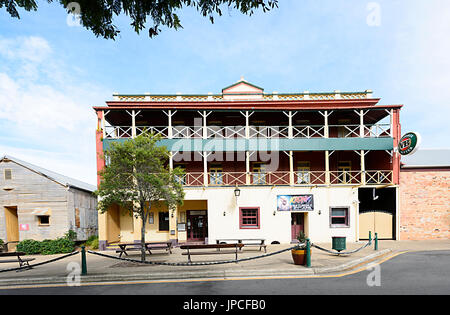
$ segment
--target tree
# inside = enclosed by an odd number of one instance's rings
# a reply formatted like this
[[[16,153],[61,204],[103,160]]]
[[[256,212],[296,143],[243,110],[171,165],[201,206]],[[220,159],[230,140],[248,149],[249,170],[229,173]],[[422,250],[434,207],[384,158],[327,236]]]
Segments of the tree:
[[[214,14],[222,16],[222,11],[221,7],[233,8],[246,15],[251,16],[255,10],[261,9],[266,12],[278,6],[278,0],[47,0],[49,3],[58,1],[69,13],[73,13],[79,15],[80,21],[83,26],[94,33],[97,37],[101,36],[107,39],[114,39],[121,32],[113,23],[113,19],[117,16],[123,13],[130,17],[132,21],[131,25],[137,33],[143,30],[148,19],[153,22],[153,26],[149,28],[149,37],[157,36],[161,31],[160,26],[177,29],[182,28],[181,22],[176,12],[186,7],[193,7],[205,17],[208,17],[213,24],[214,22]],[[20,18],[17,8],[21,8],[27,11],[36,11],[38,7],[36,0],[0,0],[0,8],[5,7],[7,11],[12,17]]]
[[[141,238],[141,260],[145,261],[145,236],[146,224],[150,210],[153,204],[161,201],[165,202],[169,210],[183,203],[184,195],[183,188],[178,178],[184,175],[182,170],[178,168],[170,170],[167,164],[169,153],[166,147],[156,145],[162,137],[145,133],[135,138],[121,143],[112,143],[110,148],[105,151],[104,155],[108,162],[106,167],[100,173],[102,179],[96,193],[100,198],[98,207],[101,213],[106,213],[114,203],[119,205],[129,213],[142,219]]]

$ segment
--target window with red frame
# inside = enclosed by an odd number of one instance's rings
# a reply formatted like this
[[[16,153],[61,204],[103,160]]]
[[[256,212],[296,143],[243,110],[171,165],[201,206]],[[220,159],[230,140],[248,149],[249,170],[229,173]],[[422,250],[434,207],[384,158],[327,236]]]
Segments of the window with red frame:
[[[260,227],[259,208],[240,208],[240,227],[241,229],[252,228],[256,228],[256,229]]]
[[[349,208],[345,207],[337,207],[335,208],[331,208],[330,213],[330,227],[349,227]]]

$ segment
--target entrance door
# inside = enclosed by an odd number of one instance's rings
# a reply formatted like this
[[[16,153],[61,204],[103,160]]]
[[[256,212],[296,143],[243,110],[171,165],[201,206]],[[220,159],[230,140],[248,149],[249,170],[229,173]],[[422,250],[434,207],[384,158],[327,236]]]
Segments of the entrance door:
[[[291,222],[292,240],[295,241],[297,240],[297,237],[300,232],[304,232],[304,213],[292,213],[291,216]]]
[[[206,211],[187,211],[187,241],[204,241],[207,236],[207,218]]]
[[[5,216],[6,226],[7,242],[19,242],[19,229],[18,218],[17,207],[5,207]],[[11,251],[15,250],[15,248],[16,244],[8,244],[8,250]]]

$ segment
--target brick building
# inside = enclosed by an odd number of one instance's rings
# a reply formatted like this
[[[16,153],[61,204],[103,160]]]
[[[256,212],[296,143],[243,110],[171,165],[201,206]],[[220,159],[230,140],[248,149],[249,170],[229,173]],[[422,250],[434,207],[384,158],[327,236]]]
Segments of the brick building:
[[[446,239],[450,239],[450,150],[427,150],[423,149],[410,156],[402,157],[400,176],[400,239],[407,240]]]

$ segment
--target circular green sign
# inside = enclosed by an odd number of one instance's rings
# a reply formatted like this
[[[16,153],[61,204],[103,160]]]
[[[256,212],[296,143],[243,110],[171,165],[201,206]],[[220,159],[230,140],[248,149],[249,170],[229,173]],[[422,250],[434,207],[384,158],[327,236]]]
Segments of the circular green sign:
[[[407,155],[412,154],[416,151],[419,146],[420,142],[420,135],[414,132],[410,132],[406,134],[400,139],[398,146],[398,152],[402,155]]]

